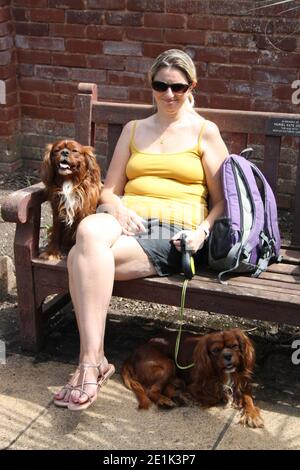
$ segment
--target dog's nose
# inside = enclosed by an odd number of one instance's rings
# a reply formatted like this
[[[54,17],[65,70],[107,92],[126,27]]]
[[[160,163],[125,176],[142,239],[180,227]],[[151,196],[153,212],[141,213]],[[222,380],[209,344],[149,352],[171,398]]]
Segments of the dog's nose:
[[[67,149],[63,149],[61,152],[61,156],[66,157],[69,155],[69,150]]]
[[[232,353],[225,353],[224,352],[223,357],[226,362],[231,362],[232,358]]]

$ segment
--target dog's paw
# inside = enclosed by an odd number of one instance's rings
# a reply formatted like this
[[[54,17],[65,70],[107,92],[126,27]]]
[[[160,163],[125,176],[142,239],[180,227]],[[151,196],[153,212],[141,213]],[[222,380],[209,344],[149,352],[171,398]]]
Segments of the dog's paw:
[[[253,428],[263,428],[264,426],[264,422],[262,417],[261,416],[259,408],[255,407],[253,410],[249,411],[244,411],[239,421],[240,424]]]

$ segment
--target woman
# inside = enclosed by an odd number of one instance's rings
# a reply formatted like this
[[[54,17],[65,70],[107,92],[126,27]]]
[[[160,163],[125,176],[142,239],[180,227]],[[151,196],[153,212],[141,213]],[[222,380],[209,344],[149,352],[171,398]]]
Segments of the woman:
[[[55,395],[55,405],[66,406],[72,410],[83,410],[96,400],[98,387],[113,374],[114,368],[104,356],[104,336],[106,316],[112,292],[114,280],[127,280],[156,275],[163,276],[180,271],[180,238],[183,229],[187,237],[187,248],[195,253],[201,249],[215,221],[223,212],[223,201],[220,178],[220,168],[228,152],[216,125],[200,116],[193,109],[192,92],[197,82],[195,66],[189,56],[180,50],[167,50],[154,61],[149,76],[157,111],[148,118],[126,124],[117,143],[102,192],[101,212],[87,217],[79,224],[75,245],[68,255],[68,267],[70,290],[80,335],[80,348],[79,365],[70,382]],[[207,200],[208,193],[210,197],[211,207],[208,213]]]

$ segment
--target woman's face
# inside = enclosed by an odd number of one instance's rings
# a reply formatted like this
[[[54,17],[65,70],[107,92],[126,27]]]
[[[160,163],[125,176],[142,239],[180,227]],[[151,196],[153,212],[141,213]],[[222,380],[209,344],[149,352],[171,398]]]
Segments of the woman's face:
[[[184,92],[179,92],[173,91],[170,87],[165,91],[155,91],[153,88],[153,95],[156,102],[158,108],[162,107],[166,112],[170,113],[177,112],[184,103],[187,98],[190,91],[194,86],[194,84],[191,84],[189,89]],[[167,84],[182,84],[189,85],[188,81],[183,72],[175,68],[168,67],[164,67],[158,71],[153,80],[153,81],[157,82],[163,82]]]

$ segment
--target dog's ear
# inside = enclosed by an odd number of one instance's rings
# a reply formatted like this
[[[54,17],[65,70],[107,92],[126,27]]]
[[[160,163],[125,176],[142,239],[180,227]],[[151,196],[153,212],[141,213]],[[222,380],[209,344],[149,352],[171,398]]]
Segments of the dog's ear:
[[[240,349],[242,353],[244,366],[245,371],[251,373],[254,367],[255,361],[255,350],[252,341],[247,337],[243,331],[239,329],[235,329],[234,331],[237,338],[239,342]]]
[[[200,382],[205,382],[208,378],[213,376],[214,372],[213,364],[208,350],[207,339],[207,335],[203,335],[198,341],[193,353],[194,367],[193,373],[195,381]]]
[[[49,186],[53,183],[54,177],[54,171],[51,159],[51,155],[53,147],[53,144],[47,144],[46,147],[45,152],[41,166],[40,173],[41,179],[47,188]]]
[[[86,161],[87,167],[94,181],[94,182],[98,182],[100,180],[101,176],[100,168],[97,162],[93,147],[89,146],[83,146],[82,148],[82,152],[84,153]]]

